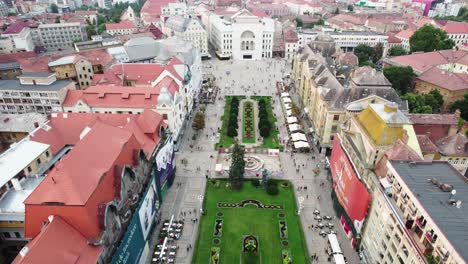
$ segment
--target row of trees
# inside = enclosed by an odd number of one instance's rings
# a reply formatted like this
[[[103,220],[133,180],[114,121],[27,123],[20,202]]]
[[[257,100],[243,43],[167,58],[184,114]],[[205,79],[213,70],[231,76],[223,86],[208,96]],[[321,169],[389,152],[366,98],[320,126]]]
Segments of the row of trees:
[[[262,99],[258,101],[259,113],[258,112],[259,118],[259,127],[260,135],[264,138],[268,137],[271,133],[272,125],[269,119],[268,114],[266,103],[264,99]]]
[[[230,109],[228,124],[227,135],[230,137],[236,137],[238,134],[237,130],[238,128],[238,120],[239,106],[240,100],[236,97],[231,98]]]
[[[233,150],[232,154],[231,159],[232,160],[229,172],[229,180],[231,188],[235,190],[238,190],[242,188],[242,184],[245,168],[245,159],[244,161],[245,150],[243,147],[238,144],[235,144]]]

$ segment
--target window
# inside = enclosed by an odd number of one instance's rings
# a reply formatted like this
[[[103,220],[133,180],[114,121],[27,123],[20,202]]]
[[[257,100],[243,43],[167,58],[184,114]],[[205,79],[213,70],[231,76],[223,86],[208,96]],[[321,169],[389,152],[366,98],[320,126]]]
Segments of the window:
[[[22,237],[20,233],[18,232],[14,232],[15,234],[16,239],[17,238],[21,238]]]
[[[50,155],[49,151],[46,151],[45,153],[46,157],[49,157]]]
[[[41,160],[39,159],[38,160],[37,158],[36,163],[38,166],[41,164]]]
[[[334,121],[338,121],[339,119],[339,115],[334,115],[333,118]]]
[[[29,166],[28,165],[27,170],[30,174],[32,171],[31,167]]]
[[[3,236],[6,238],[11,238],[11,236],[9,232],[3,232]]]

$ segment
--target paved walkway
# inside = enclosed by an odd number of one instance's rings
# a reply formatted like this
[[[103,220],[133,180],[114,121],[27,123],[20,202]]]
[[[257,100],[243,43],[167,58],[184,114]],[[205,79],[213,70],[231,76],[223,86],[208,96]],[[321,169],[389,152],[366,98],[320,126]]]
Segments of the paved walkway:
[[[214,177],[214,172],[217,154],[213,147],[218,140],[217,130],[221,127],[220,115],[224,112],[224,95],[272,95],[273,111],[278,120],[277,125],[282,139],[287,139],[288,137],[285,119],[282,113],[279,98],[276,94],[276,82],[292,70],[289,64],[286,68],[284,61],[274,59],[261,61],[243,61],[239,62],[221,61],[214,59],[208,62],[213,66],[207,69],[217,78],[216,84],[221,88],[215,103],[207,106],[205,114],[206,118],[206,128],[200,131],[196,139],[192,140],[193,131],[190,124],[183,138],[181,150],[176,155],[178,168],[174,185],[168,190],[166,199],[162,205],[162,219],[169,219],[171,215],[181,218],[181,213],[196,210],[198,215],[185,216],[186,224],[179,244],[180,250],[175,263],[187,264],[191,263],[193,251],[186,252],[186,244],[195,245],[199,225],[190,222],[190,218],[199,218],[199,209],[201,204],[197,197],[203,194],[206,182],[205,176]],[[303,209],[300,215],[310,255],[316,253],[320,259],[312,263],[329,263],[324,249],[327,245],[327,239],[318,235],[319,229],[309,229],[308,226],[318,224],[314,219],[313,210],[318,209],[324,215],[333,216],[333,223],[344,254],[350,264],[359,263],[359,259],[341,228],[339,222],[334,213],[330,196],[332,187],[323,168],[317,177],[312,171],[320,164],[319,155],[315,149],[312,153],[304,154],[300,153],[292,154],[286,149],[278,158],[279,166],[284,171],[281,177],[291,181],[296,189],[296,198],[303,197]],[[155,228],[152,236],[151,253],[156,242],[159,228]],[[180,163],[182,159],[189,160],[186,168]],[[307,186],[307,190],[297,190],[301,186]],[[181,186],[177,187],[177,182],[182,182]],[[293,92],[292,99],[297,99]]]

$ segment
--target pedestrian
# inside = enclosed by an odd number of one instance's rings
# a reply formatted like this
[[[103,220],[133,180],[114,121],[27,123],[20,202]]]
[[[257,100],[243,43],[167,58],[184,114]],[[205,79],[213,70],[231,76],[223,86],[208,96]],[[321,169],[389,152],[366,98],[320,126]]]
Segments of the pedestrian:
[[[308,199],[308,193],[306,196],[306,199]]]
[[[302,175],[302,181],[304,179],[304,175]]]

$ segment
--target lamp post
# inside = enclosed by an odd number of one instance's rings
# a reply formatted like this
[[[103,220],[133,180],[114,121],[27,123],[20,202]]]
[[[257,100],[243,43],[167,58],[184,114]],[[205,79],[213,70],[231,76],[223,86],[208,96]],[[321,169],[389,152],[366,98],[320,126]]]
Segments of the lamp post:
[[[198,195],[198,199],[200,202],[200,213],[203,214],[203,200],[204,196],[202,195]]]

